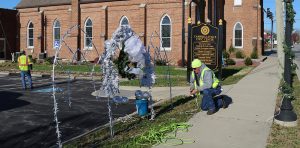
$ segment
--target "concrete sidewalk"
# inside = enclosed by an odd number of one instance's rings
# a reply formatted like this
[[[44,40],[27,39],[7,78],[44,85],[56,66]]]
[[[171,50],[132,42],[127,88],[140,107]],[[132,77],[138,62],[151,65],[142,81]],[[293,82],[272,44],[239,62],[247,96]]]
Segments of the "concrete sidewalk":
[[[264,148],[267,143],[267,139],[269,134],[275,107],[275,101],[277,96],[279,83],[280,82],[277,70],[278,66],[277,57],[268,57],[268,59],[261,64],[245,77],[236,84],[229,87],[225,87],[223,94],[232,98],[233,102],[227,109],[221,109],[216,113],[210,116],[206,115],[206,112],[201,112],[195,115],[189,122],[192,126],[187,133],[178,133],[178,138],[191,139],[195,140],[195,143],[176,146],[176,147],[189,148]],[[158,148],[169,147],[164,145],[159,145]]]
[[[172,87],[171,90],[171,95],[170,92],[170,88],[168,87],[153,87],[151,91],[152,91],[152,97],[155,102],[160,101],[172,98],[176,96],[185,95],[189,95],[189,86],[185,86],[187,87]],[[149,89],[145,87],[139,88],[141,87],[129,86],[120,86],[120,95],[128,97],[130,99],[135,99],[135,91],[138,90],[146,91]],[[124,92],[131,91],[133,92],[130,94],[123,93]]]

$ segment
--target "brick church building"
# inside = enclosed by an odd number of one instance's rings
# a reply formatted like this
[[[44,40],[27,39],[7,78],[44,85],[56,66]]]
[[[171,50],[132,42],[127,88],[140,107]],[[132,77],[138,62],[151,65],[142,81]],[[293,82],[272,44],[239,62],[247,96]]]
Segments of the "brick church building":
[[[162,47],[166,49],[168,56],[172,63],[176,65],[182,58],[182,53],[185,52],[185,60],[187,49],[187,31],[189,11],[190,5],[192,9],[192,20],[195,24],[195,7],[199,7],[194,3],[190,3],[190,0],[22,0],[16,7],[20,14],[20,48],[25,50],[34,57],[39,58],[41,53],[46,53],[48,57],[53,56],[55,52],[55,45],[61,39],[68,29],[75,25],[80,25],[80,29],[73,30],[65,39],[66,43],[73,49],[86,50],[90,53],[87,60],[94,60],[97,56],[96,47],[101,53],[103,50],[104,41],[111,38],[112,34],[119,25],[130,25],[134,31],[138,34],[146,46],[148,46],[152,35],[159,37],[163,40],[162,44],[157,40],[152,41],[155,46]],[[218,19],[223,19],[225,23],[225,29],[224,40],[226,40],[224,49],[228,49],[231,45],[236,48],[241,50],[249,57],[254,47],[257,47],[259,54],[263,53],[263,7],[263,0],[205,0],[205,7],[200,15],[205,19],[201,21],[210,22],[213,24],[217,24]],[[66,46],[64,45],[60,54],[60,58],[70,59],[72,55],[69,52]],[[90,43],[91,39],[95,46]]]

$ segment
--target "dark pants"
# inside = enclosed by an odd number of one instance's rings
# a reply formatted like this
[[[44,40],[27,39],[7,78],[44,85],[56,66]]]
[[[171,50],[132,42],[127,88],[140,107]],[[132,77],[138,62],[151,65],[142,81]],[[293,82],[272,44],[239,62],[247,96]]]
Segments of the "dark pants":
[[[202,98],[201,109],[205,111],[208,110],[215,110],[222,107],[223,106],[223,102],[221,98],[219,97],[214,99],[216,99],[215,101],[213,98],[214,96],[219,95],[222,91],[220,86],[218,86],[218,87],[214,89],[215,88],[211,88],[203,90],[202,94],[203,96]]]
[[[19,74],[21,74],[22,88],[25,89],[26,89],[26,82],[25,77],[27,77],[29,84],[29,88],[32,89],[32,82],[31,75],[30,71],[21,71],[21,73]]]

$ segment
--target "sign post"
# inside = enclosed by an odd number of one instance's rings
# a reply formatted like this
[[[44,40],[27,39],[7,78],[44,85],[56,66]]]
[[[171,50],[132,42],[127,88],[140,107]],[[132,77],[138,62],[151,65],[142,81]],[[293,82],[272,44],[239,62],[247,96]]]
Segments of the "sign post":
[[[187,81],[190,82],[191,70],[192,70],[191,65],[192,57],[191,53],[192,54],[191,47],[191,43],[192,43],[190,35],[191,37],[192,23],[191,15],[188,19],[188,51],[187,60],[188,58],[187,63]]]
[[[218,50],[219,68],[218,70],[219,72],[218,78],[221,82],[222,78],[222,67],[225,63],[224,62],[226,61],[223,61],[223,53],[222,55],[224,43],[223,42],[223,20],[221,19],[219,19],[219,27],[218,25],[219,31],[219,41]]]

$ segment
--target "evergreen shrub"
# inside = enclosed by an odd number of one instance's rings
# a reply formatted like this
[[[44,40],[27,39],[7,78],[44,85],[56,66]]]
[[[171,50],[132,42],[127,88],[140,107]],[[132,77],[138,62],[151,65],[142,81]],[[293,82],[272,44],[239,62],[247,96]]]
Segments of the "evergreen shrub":
[[[244,63],[246,66],[252,65],[253,63],[250,57],[246,57],[248,58],[245,58]]]
[[[243,59],[245,57],[243,52],[240,50],[236,51],[235,55],[236,53],[236,58]]]
[[[250,56],[252,59],[257,59],[258,57],[257,48],[255,46]]]
[[[232,59],[228,58],[227,60],[226,58],[226,65],[235,65],[237,63]]]
[[[223,58],[228,59],[230,58],[230,54],[226,51],[224,51],[223,54]]]

